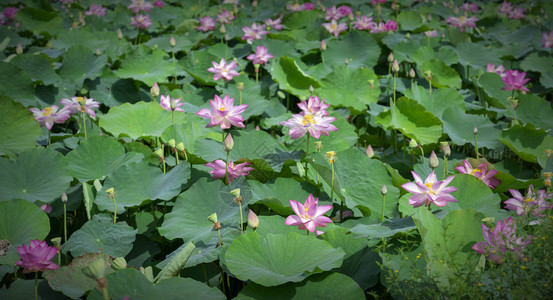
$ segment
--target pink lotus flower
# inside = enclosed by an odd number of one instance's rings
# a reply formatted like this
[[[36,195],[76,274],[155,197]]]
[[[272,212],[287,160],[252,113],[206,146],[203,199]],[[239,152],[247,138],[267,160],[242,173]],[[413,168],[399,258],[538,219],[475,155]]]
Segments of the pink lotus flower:
[[[85,12],[85,15],[95,15],[100,17],[105,16],[107,9],[103,7],[101,6],[103,5],[96,5],[92,4],[89,8],[90,9]]]
[[[368,17],[368,16],[363,15],[359,17],[359,16],[356,17],[356,21],[353,24],[354,28],[358,30],[370,30],[377,26],[375,22],[373,21],[372,17]]]
[[[336,6],[333,6],[326,9],[325,21],[326,20],[333,20],[337,21],[344,17],[344,16],[339,10]]]
[[[65,98],[60,100],[60,104],[64,105],[64,109],[68,109],[71,114],[82,112],[86,113],[93,118],[97,118],[94,109],[100,107],[100,103],[96,102],[93,98],[79,97],[72,97],[71,100]]]
[[[234,98],[230,98],[227,94],[222,100],[218,95],[215,95],[214,101],[210,101],[211,110],[207,109],[203,109],[199,110],[196,114],[201,117],[210,119],[211,120],[206,127],[220,126],[223,129],[228,129],[233,125],[237,127],[246,127],[243,123],[243,118],[240,114],[244,112],[248,105],[242,105],[234,106]]]
[[[216,26],[216,23],[214,19],[208,16],[200,18],[200,23],[201,23],[197,28],[198,31],[206,32],[209,31],[214,30]]]
[[[242,27],[243,33],[244,31],[244,37],[243,35],[242,39],[247,41],[247,43],[251,44],[253,40],[255,40],[262,39],[264,35],[268,34],[269,32],[264,29],[264,26],[261,26],[255,23],[253,23],[250,27],[244,26],[246,27]]]
[[[543,45],[544,48],[553,48],[553,29],[549,34],[545,33],[542,33],[543,39],[541,40],[544,44]]]
[[[19,10],[15,7],[6,7],[4,10],[3,15],[6,19],[11,20],[13,20],[15,17],[18,11]]]
[[[388,20],[385,25],[386,30],[388,31],[392,31],[392,32],[397,30],[397,24],[396,22],[392,20]]]
[[[131,4],[126,8],[132,9],[130,10],[134,13],[137,13],[141,11],[145,11],[149,12],[151,11],[153,7],[152,3],[142,0],[131,0]]]
[[[341,5],[338,9],[340,13],[342,16],[343,17],[347,16],[353,13],[353,9],[350,7],[345,5]]]
[[[33,114],[36,120],[39,122],[40,126],[46,126],[48,130],[52,129],[54,123],[63,124],[66,120],[70,118],[70,110],[64,107],[59,112],[57,104],[52,106],[44,108],[42,111],[36,108],[28,108]]]
[[[472,168],[471,164],[467,160],[463,160],[463,166],[457,166],[456,169],[459,173],[464,174],[469,174],[474,176],[483,181],[487,185],[493,189],[494,189],[502,182],[493,176],[499,172],[493,169],[488,171],[487,169],[487,165],[485,162],[481,164],[476,168]]]
[[[335,131],[339,130],[335,126],[331,124],[329,124],[337,119],[333,117],[328,117],[323,115],[323,111],[314,114],[305,112],[300,113],[302,114],[294,114],[291,119],[281,122],[280,124],[287,127],[290,127],[289,133],[292,139],[297,139],[303,137],[308,131],[311,136],[317,139],[322,135],[327,135],[331,131]]]
[[[225,10],[218,15],[216,20],[222,24],[231,23],[235,18],[233,14],[230,11],[226,10]]]
[[[409,199],[409,204],[418,207],[424,205],[428,207],[431,203],[435,204],[436,206],[443,207],[449,202],[458,202],[450,193],[458,190],[454,187],[446,187],[453,180],[455,176],[451,176],[442,181],[438,181],[434,171],[431,172],[429,176],[425,179],[424,183],[419,175],[412,171],[411,172],[415,180],[415,183],[409,182],[402,185],[403,188],[409,192],[414,194]]]
[[[472,28],[476,28],[476,26],[475,22],[479,21],[479,19],[473,16],[471,17],[462,16],[458,18],[450,16],[446,20],[447,23],[449,23],[454,26],[458,27],[459,31],[464,32],[466,28],[470,27]]]
[[[314,198],[312,194],[310,194],[303,205],[297,201],[293,200],[289,200],[292,209],[296,215],[288,216],[285,222],[286,225],[298,226],[299,230],[307,230],[310,232],[315,232],[317,236],[324,232],[316,230],[317,227],[326,227],[328,223],[332,223],[332,220],[323,215],[331,209],[332,209],[332,205],[326,205],[318,206],[318,198]]]
[[[324,99],[320,100],[318,96],[310,96],[308,100],[309,101],[302,101],[298,105],[298,107],[303,111],[299,113],[301,114],[300,115],[310,114],[314,115],[320,113],[324,116],[328,116],[328,112],[326,110],[330,105],[324,103],[325,101]]]
[[[517,215],[521,216],[525,216],[531,213],[537,217],[542,217],[546,216],[542,212],[551,208],[553,206],[545,200],[550,198],[553,194],[547,195],[545,190],[539,190],[536,194],[532,185],[530,186],[525,197],[523,197],[521,193],[513,189],[508,189],[513,197],[505,201],[506,209],[515,210]]]
[[[156,0],[154,3],[154,7],[155,6],[159,8],[163,8],[164,6],[164,2],[160,0]]]
[[[184,103],[178,103],[181,101],[181,97],[176,99],[169,96],[171,95],[162,95],[160,98],[160,104],[163,109],[170,111],[177,111],[184,112],[183,108],[180,107],[184,105]]]
[[[526,246],[530,244],[532,238],[529,234],[524,240],[520,237],[516,237],[516,223],[513,222],[513,218],[509,217],[505,222],[500,220],[493,230],[482,224],[482,229],[484,240],[477,243],[472,246],[472,249],[481,254],[485,255],[488,260],[498,264],[502,264],[506,255],[507,251],[513,252],[515,254],[519,255],[520,259],[524,258],[522,253]]]
[[[337,23],[336,20],[332,20],[331,23],[323,23],[322,26],[326,28],[329,33],[333,34],[336,37],[338,37],[340,33],[347,30],[349,28],[348,27],[347,23]]]
[[[524,86],[530,80],[529,78],[525,78],[526,74],[525,72],[520,72],[517,70],[508,70],[502,78],[503,81],[506,86],[501,89],[510,91],[514,90],[518,90],[524,93],[529,91],[529,89]]]
[[[253,164],[246,162],[236,165],[235,165],[233,161],[229,161],[228,170],[228,174],[227,183],[230,183],[236,179],[240,176],[247,176],[250,172],[254,170],[254,168],[248,166]],[[222,160],[215,160],[214,162],[208,163],[205,165],[213,169],[210,173],[214,179],[224,178],[226,174],[225,173],[226,163]]]
[[[514,8],[510,2],[504,1],[500,7],[498,11],[498,14],[501,15],[507,15],[511,13],[511,12]]]
[[[38,271],[53,270],[58,268],[58,265],[50,261],[57,253],[57,248],[48,246],[45,241],[40,242],[39,240],[31,240],[29,245],[24,244],[20,247],[16,247],[21,259],[14,264],[20,267],[24,268],[23,273],[37,272]]]
[[[279,29],[280,31],[283,27],[281,24],[282,19],[282,15],[278,18],[274,20],[270,19],[266,19],[265,22],[265,23],[268,27],[273,28],[278,31]]]
[[[292,12],[296,12],[306,10],[312,10],[316,7],[314,7],[314,4],[310,3],[298,4],[297,2],[293,4],[287,4],[286,9]]]
[[[144,15],[138,14],[134,17],[132,17],[132,20],[131,25],[138,29],[138,28],[142,29],[146,29],[152,25],[152,20],[150,20],[148,15]]]
[[[267,63],[269,59],[274,57],[274,56],[268,53],[268,49],[263,46],[257,46],[255,54],[251,54],[247,56],[247,59],[252,61],[253,64],[263,64]]]
[[[504,65],[500,65],[497,67],[494,66],[496,65],[489,63],[488,63],[486,67],[486,71],[491,73],[495,73],[501,76],[501,77],[505,77],[506,76],[504,67],[502,66]]]
[[[49,214],[52,210],[52,207],[48,204],[44,204],[40,207],[45,213]]]
[[[465,2],[461,7],[461,9],[467,12],[469,11],[473,13],[475,13],[478,9],[479,8],[477,4],[473,3]]]
[[[526,8],[515,8],[509,12],[508,17],[511,19],[522,19],[526,16],[525,14]]]
[[[438,37],[439,35],[437,30],[435,29],[431,31],[427,31],[423,33],[428,37]]]
[[[213,81],[217,81],[221,78],[223,78],[227,81],[231,81],[234,76],[239,76],[239,73],[235,70],[233,70],[237,67],[237,63],[234,59],[231,63],[227,64],[226,60],[222,57],[221,60],[219,64],[218,64],[214,61],[212,61],[212,63],[213,67],[208,68],[207,71],[213,73],[214,73]]]
[[[369,2],[371,3],[370,4],[373,6],[377,6],[378,4],[382,4],[386,3],[386,0],[373,0]]]

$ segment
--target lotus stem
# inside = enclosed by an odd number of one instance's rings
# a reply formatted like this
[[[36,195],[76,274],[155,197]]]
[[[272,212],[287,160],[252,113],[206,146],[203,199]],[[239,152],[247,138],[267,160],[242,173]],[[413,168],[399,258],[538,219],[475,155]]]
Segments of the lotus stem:
[[[68,242],[67,241],[67,213],[66,204],[65,202],[63,203],[64,209],[64,243]]]
[[[384,193],[382,196],[382,216],[381,221],[382,223],[384,222],[385,208],[386,196]]]
[[[86,117],[85,112],[82,112],[82,122],[83,128],[85,139],[86,141],[87,139],[86,124]]]
[[[51,132],[52,131],[48,130],[48,148],[51,149]]]
[[[307,156],[309,156],[309,150],[310,138],[310,134],[307,134],[307,142],[306,153],[305,170],[305,179],[307,182],[308,178],[308,167]]]
[[[34,290],[35,300],[39,299],[38,298],[38,271],[35,271],[35,285]]]
[[[174,69],[174,77],[173,82],[176,83],[177,77],[176,61],[175,56],[174,50],[172,50],[172,57]]]
[[[242,235],[243,233],[243,225],[242,227],[243,222],[243,218],[242,205],[241,206],[242,201],[239,201],[240,217],[240,230]]]
[[[444,170],[443,179],[445,180],[448,174],[448,160],[447,156],[444,155]]]

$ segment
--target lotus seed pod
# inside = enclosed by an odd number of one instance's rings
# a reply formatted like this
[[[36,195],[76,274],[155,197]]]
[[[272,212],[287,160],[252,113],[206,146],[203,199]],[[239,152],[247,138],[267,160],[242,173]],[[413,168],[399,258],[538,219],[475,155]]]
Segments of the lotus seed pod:
[[[168,147],[174,148],[176,147],[176,143],[174,139],[170,139],[172,140],[169,140],[167,144],[170,146]]]
[[[234,197],[240,197],[241,195],[241,191],[238,187],[238,189],[235,189],[230,192]]]
[[[159,157],[162,158],[164,157],[163,152],[164,151],[160,148],[158,148],[158,149],[154,151],[154,154]]]
[[[214,213],[207,217],[208,221],[209,220],[213,223],[214,223],[218,222],[217,215],[218,214]]]
[[[415,139],[411,139],[409,143],[409,147],[411,148],[415,148],[418,147],[418,143],[417,142]]]
[[[315,143],[315,147],[318,152],[321,150],[323,146],[322,145],[322,141],[316,141]]]
[[[127,263],[124,257],[118,257],[113,260],[111,265],[112,269],[117,270],[119,270],[127,268]]]
[[[185,147],[184,149],[184,145],[183,142],[179,142],[176,146],[177,150],[182,151],[184,151]]]

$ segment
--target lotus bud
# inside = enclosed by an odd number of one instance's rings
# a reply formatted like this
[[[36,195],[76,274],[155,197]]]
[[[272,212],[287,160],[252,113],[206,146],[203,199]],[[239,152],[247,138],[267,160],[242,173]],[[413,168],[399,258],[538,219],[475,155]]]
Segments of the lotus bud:
[[[412,148],[417,148],[418,146],[418,144],[416,140],[415,139],[411,139],[409,143],[409,147]]]
[[[387,60],[390,64],[391,63],[394,61],[394,56],[392,52],[391,52],[387,58]]]
[[[309,92],[312,94],[314,91],[314,89],[312,85],[310,85],[309,88]]]
[[[322,145],[322,141],[316,141],[315,143],[315,147],[318,153],[322,148],[323,147]]]
[[[248,215],[247,223],[249,227],[253,229],[255,231],[259,225],[259,220],[257,215],[250,209]]]
[[[160,92],[159,86],[158,85],[156,81],[150,90],[150,94],[151,92],[152,97],[156,97],[159,96]]]
[[[427,18],[430,23],[432,20],[432,15],[430,14],[428,14]]]
[[[95,52],[95,55],[98,56],[102,53],[101,52],[99,48],[97,48]]]
[[[61,201],[64,203],[67,203],[68,199],[68,198],[65,192],[63,192],[61,197]]]
[[[409,76],[412,78],[415,78],[416,76],[416,74],[413,68],[411,68],[409,72]]]
[[[477,135],[478,134],[478,130],[476,126],[474,126],[473,131],[474,135]]]
[[[220,28],[220,32],[221,34],[225,34],[226,33],[226,29],[224,25],[225,24],[221,24]]]
[[[19,43],[18,45],[17,43],[16,52],[18,55],[23,53],[23,49],[21,44]]]
[[[329,159],[328,160],[329,164],[333,164],[335,162],[336,158],[336,152],[334,151],[328,151],[327,153],[326,151],[325,158]]]
[[[348,18],[350,21],[354,21],[354,16],[351,12],[349,15],[348,13]]]
[[[175,36],[171,36],[169,43],[171,47],[175,47],[176,45],[176,41],[174,37]]]
[[[153,152],[155,153],[154,154],[160,158],[162,158],[163,160],[164,156],[163,149],[159,148]]]
[[[392,70],[394,73],[398,73],[400,69],[399,66],[397,59],[394,59],[393,63],[392,64]]]
[[[369,144],[367,148],[366,149],[366,154],[369,158],[373,158],[374,156],[375,155],[371,145]]]
[[[172,140],[169,140],[167,144],[170,146],[168,147],[174,148],[176,147],[176,143],[174,139],[170,139]]]
[[[324,52],[326,50],[327,46],[325,40],[322,40],[320,46],[320,50]]]
[[[345,65],[348,65],[349,63],[349,61],[346,57],[344,61]]]
[[[439,165],[439,161],[437,156],[434,151],[432,151],[430,156],[429,163],[429,167],[433,169],[437,168]]]
[[[118,257],[113,260],[111,264],[111,268],[115,270],[119,270],[127,268],[127,262],[124,257]]]
[[[447,159],[451,154],[451,150],[449,145],[447,145],[444,150],[444,155]]]
[[[383,185],[381,190],[381,194],[383,195],[387,195],[387,191],[388,193],[386,185]]]
[[[185,147],[184,149],[184,145],[183,142],[179,142],[176,146],[177,150],[180,151],[184,151]]]
[[[374,87],[374,81],[375,80],[372,79],[368,80],[369,85],[372,90]]]
[[[237,87],[239,91],[242,91],[244,88],[244,82],[238,82],[238,87]]]
[[[117,32],[117,36],[120,41],[123,37],[123,35],[121,29],[118,29]]]
[[[252,3],[252,7],[255,8],[257,7],[258,3],[258,1],[257,0],[253,0]]]

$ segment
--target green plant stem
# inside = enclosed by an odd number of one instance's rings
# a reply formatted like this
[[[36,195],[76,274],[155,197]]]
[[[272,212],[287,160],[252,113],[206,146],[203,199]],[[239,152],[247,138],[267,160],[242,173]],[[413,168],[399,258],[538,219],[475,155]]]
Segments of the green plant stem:
[[[239,91],[240,98],[239,105],[242,105],[242,97],[243,99],[242,94],[242,90]],[[257,78],[256,79],[256,84],[257,82]],[[255,75],[257,76],[257,74]]]
[[[242,235],[243,233],[243,225],[242,227],[243,221],[243,215],[241,201],[239,201],[240,217],[240,223],[239,225],[240,229]]]
[[[308,167],[307,156],[309,156],[309,149],[310,139],[310,135],[308,132],[307,137],[307,142],[306,153],[305,170],[305,179],[307,182],[308,178]]]
[[[15,265],[14,268],[14,281],[18,280],[17,279],[17,265]],[[61,265],[60,263],[59,265]]]
[[[445,180],[448,174],[448,159],[445,155],[444,158],[444,170],[443,179]]]
[[[108,300],[110,299],[109,296],[108,292],[107,287],[103,287],[102,289],[104,300]]]
[[[34,290],[35,300],[39,299],[38,298],[38,271],[35,271],[35,285]]]
[[[162,151],[162,155],[163,155],[161,159],[162,159],[163,172],[165,175],[166,171],[166,165],[164,157],[165,157],[165,149],[164,144],[161,144]]]
[[[258,75],[259,69],[256,69],[255,72],[256,80],[256,84],[258,84],[258,79],[259,75],[258,77],[259,73]]]
[[[424,159],[425,159],[424,155],[424,151],[422,147],[423,146],[420,146],[421,154],[422,164],[424,164]]]
[[[307,234],[308,237],[309,235],[309,230],[306,230]]]
[[[175,111],[173,109],[172,112],[172,125],[176,124],[175,123],[175,122],[174,119],[175,121],[174,113],[175,115]]]
[[[429,80],[429,93],[432,94],[432,87],[431,80]]]
[[[117,212],[116,200],[115,195],[113,195],[111,196],[114,204],[114,224],[116,224]]]
[[[68,242],[67,241],[67,214],[66,203],[63,204],[64,210],[64,243]]]
[[[478,159],[479,157],[479,153],[477,139],[477,134],[474,134],[476,151],[476,157],[474,158]]]
[[[206,269],[204,264],[200,265],[202,266],[202,270],[204,277],[206,281],[207,286],[211,287],[211,286],[209,282],[209,280]]]
[[[48,148],[52,149],[51,148],[51,132],[52,131],[48,130]]]
[[[173,82],[176,83],[177,77],[176,61],[175,57],[174,50],[172,50],[172,57],[174,69],[174,77]]]
[[[395,105],[396,99],[396,87],[397,73],[394,74],[393,89],[393,105]]]
[[[82,120],[84,131],[85,140],[87,140],[86,122],[86,119],[85,112],[82,112]]]
[[[386,195],[383,195],[382,204],[382,216],[381,221],[383,224],[384,219],[385,209]]]
[[[218,235],[219,245],[223,245],[221,238],[220,229],[216,230],[218,231]]]
[[[176,165],[179,165],[179,151],[177,150],[175,151]]]

